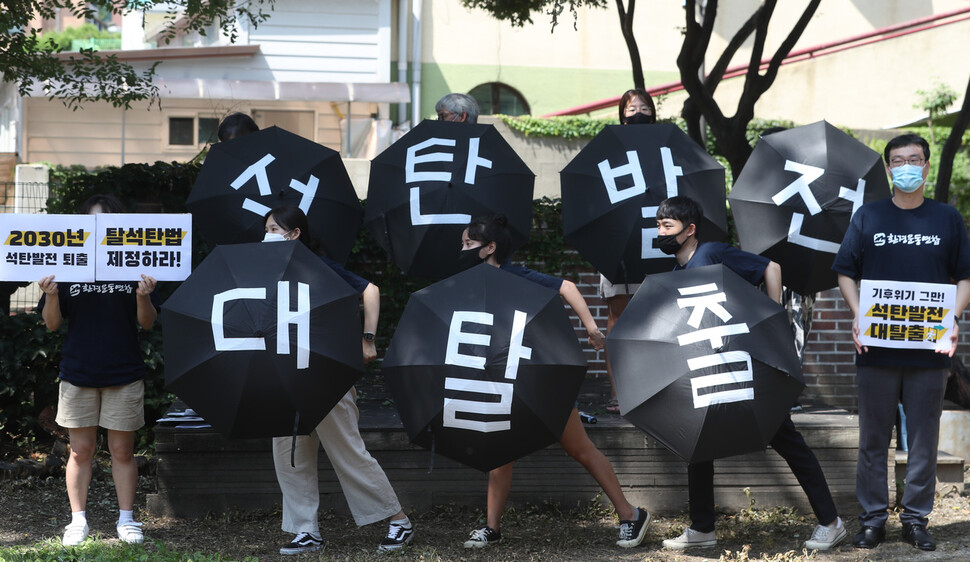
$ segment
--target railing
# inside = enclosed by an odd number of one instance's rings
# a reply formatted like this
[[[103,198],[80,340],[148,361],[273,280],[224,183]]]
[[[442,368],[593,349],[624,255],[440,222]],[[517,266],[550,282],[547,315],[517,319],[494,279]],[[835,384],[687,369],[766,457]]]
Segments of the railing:
[[[48,197],[48,184],[44,182],[0,182],[0,213],[41,213],[46,206]],[[15,312],[21,312],[35,307],[40,297],[40,292],[35,283],[13,282],[0,282],[0,311],[6,313]],[[6,259],[6,253],[0,253],[0,259]]]

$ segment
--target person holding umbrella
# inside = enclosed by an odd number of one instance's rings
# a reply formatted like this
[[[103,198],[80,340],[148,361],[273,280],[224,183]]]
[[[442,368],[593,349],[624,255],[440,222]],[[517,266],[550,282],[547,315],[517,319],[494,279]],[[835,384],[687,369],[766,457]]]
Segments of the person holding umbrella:
[[[484,262],[544,286],[558,291],[575,312],[586,329],[590,344],[597,350],[605,348],[605,337],[596,324],[582,296],[574,283],[547,275],[510,263],[511,241],[505,217],[501,215],[475,218],[463,232],[459,261],[466,269]],[[650,519],[648,512],[629,503],[625,497],[610,461],[597,449],[586,433],[577,410],[573,407],[559,442],[567,453],[583,465],[600,485],[612,503],[620,519],[619,539],[616,544],[624,548],[636,547],[643,542]],[[482,548],[501,540],[500,524],[502,515],[511,487],[513,462],[489,472],[487,499],[487,520],[485,526],[472,531],[469,538],[464,544],[464,548]]]
[[[143,543],[142,523],[133,520],[133,509],[139,472],[134,459],[135,431],[144,426],[144,379],[146,368],[138,341],[138,328],[151,329],[157,316],[159,303],[155,278],[143,275],[138,283],[101,282],[91,283],[57,283],[52,275],[41,279],[38,284],[43,293],[38,305],[47,328],[55,332],[67,320],[67,331],[63,345],[56,422],[69,431],[70,453],[66,468],[66,484],[72,512],[72,521],[66,528],[62,540],[64,546],[78,546],[88,537],[89,527],[86,518],[87,494],[92,475],[92,459],[97,446],[98,426],[106,429],[119,510],[116,528],[120,540],[127,543]],[[81,214],[120,213],[124,211],[119,199],[109,195],[94,195],[78,208]]]
[[[635,124],[656,124],[656,108],[651,96],[644,89],[630,89],[621,96],[618,106],[619,119],[620,125]],[[630,283],[614,284],[601,273],[599,289],[600,295],[607,303],[607,333],[611,330],[626,307],[631,295],[635,293],[639,287],[640,283]],[[617,398],[616,387],[608,354],[604,351],[607,373],[610,381],[611,395],[606,407],[607,412],[618,414],[620,410]]]
[[[667,254],[675,256],[677,263],[675,271],[722,263],[754,286],[764,283],[768,296],[780,304],[782,293],[781,270],[778,264],[761,256],[742,251],[728,244],[719,242],[698,242],[696,235],[703,213],[699,205],[689,197],[677,196],[664,200],[657,211],[658,227],[657,245]],[[817,459],[793,424],[789,414],[770,442],[771,447],[784,458],[805,492],[819,522],[811,538],[804,543],[806,549],[828,550],[843,542],[847,534]],[[688,464],[689,511],[691,523],[680,536],[662,541],[665,548],[678,550],[693,547],[708,547],[716,545],[714,485],[714,462],[709,461]]]
[[[479,114],[479,108],[476,100],[472,97],[466,94],[456,93],[449,93],[439,99],[435,106],[438,121],[460,122],[473,124],[477,123],[477,119]]]
[[[281,554],[290,555],[321,550],[324,545],[319,529],[318,517],[319,497],[317,467],[318,443],[322,444],[334,469],[357,525],[361,526],[390,518],[387,534],[378,547],[380,551],[398,550],[412,541],[414,530],[383,470],[378,463],[367,451],[358,427],[359,412],[356,405],[356,392],[352,387],[316,428],[314,434],[294,437],[277,437],[273,439],[274,466],[283,497],[283,530],[296,535],[292,541],[280,549]],[[362,352],[366,363],[377,356],[374,340],[378,321],[380,299],[379,288],[324,256],[319,242],[312,237],[306,215],[296,206],[283,206],[272,209],[265,217],[265,242],[291,240],[299,240],[360,293],[364,310],[364,330],[362,336]]]

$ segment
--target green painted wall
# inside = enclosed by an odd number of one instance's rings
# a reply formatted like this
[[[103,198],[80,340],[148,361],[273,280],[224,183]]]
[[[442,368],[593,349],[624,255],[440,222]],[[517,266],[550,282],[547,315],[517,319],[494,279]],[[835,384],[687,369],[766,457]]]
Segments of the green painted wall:
[[[467,93],[476,86],[490,82],[501,82],[518,90],[526,99],[533,115],[537,116],[620,95],[632,86],[631,72],[627,71],[563,68],[422,63],[421,115],[428,117],[434,117],[434,105],[441,96],[451,92]],[[645,72],[645,80],[648,86],[663,84],[680,80],[677,72]]]

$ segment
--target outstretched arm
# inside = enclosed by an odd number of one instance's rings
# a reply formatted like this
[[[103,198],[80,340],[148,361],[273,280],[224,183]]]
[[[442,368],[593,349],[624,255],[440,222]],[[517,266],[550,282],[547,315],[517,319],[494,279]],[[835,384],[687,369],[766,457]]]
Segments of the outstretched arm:
[[[782,277],[780,265],[771,260],[766,268],[764,274],[764,281],[766,290],[769,297],[777,303],[781,304],[782,290]]]
[[[376,333],[379,318],[380,302],[380,295],[379,288],[372,283],[369,283],[361,295],[363,304],[364,319],[363,328],[364,332]],[[375,341],[362,340],[364,362],[367,363],[375,359],[377,355]]]
[[[560,294],[576,313],[587,332],[590,344],[597,350],[605,349],[605,337],[596,324],[583,297],[574,283],[567,280],[563,280],[560,290]]]

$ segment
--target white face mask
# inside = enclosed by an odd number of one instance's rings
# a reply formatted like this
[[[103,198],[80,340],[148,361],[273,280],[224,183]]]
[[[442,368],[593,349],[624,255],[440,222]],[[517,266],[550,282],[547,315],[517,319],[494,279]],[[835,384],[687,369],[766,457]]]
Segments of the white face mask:
[[[285,234],[278,233],[267,232],[264,236],[263,242],[272,242],[287,241]]]

